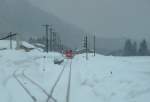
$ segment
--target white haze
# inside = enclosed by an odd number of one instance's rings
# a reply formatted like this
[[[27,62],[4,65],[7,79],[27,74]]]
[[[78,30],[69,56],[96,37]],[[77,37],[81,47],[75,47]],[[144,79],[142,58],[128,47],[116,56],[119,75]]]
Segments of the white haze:
[[[150,19],[149,21],[150,15],[150,1],[148,0],[30,0],[33,4],[48,12],[51,12],[62,19],[68,22],[76,25],[89,32],[94,32],[98,35],[105,37],[125,37],[138,38],[142,39],[145,38],[150,37]]]

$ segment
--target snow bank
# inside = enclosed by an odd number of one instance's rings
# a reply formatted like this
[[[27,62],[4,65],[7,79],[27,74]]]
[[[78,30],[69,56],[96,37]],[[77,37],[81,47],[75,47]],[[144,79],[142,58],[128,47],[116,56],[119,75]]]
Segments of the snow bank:
[[[28,48],[36,48],[36,47],[24,41],[20,44]]]

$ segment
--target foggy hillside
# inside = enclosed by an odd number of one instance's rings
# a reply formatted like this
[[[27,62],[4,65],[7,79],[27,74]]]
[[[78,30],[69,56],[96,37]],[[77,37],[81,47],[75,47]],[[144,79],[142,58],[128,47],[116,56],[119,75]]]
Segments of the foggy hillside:
[[[81,35],[82,31],[82,30],[70,24],[68,24],[62,21],[58,18],[52,14],[49,13],[49,14],[43,11],[38,8],[33,6],[26,0],[0,0],[0,32],[11,32],[9,31],[20,33],[22,34],[23,38],[27,39],[32,36],[36,37],[45,35],[45,29],[40,25],[47,24],[52,24],[55,31],[59,33],[63,38],[64,39],[67,37],[66,41],[70,42],[69,41],[68,37],[72,37],[75,39],[77,39],[77,35]],[[71,39],[72,43],[75,43],[75,41]],[[66,40],[62,40],[64,41]]]
[[[150,28],[150,20],[149,22],[150,14],[150,4],[149,0],[41,0],[30,0],[32,4],[36,5],[42,9],[47,12],[51,12],[53,13],[62,19],[68,22],[76,25],[80,27],[89,32],[93,32],[97,34],[101,39],[99,40],[102,42],[101,40],[105,40],[105,41],[101,47],[106,45],[110,45],[108,47],[111,49],[116,49],[113,47],[118,47],[122,46],[120,42],[122,39],[129,38],[140,41],[145,38],[148,41],[150,38],[150,31],[149,26]],[[118,42],[117,44],[115,43]]]
[[[51,13],[48,13],[35,6],[34,6],[27,0],[0,0],[0,32],[5,32],[7,33],[11,31],[14,32],[20,33],[22,34],[22,38],[26,40],[30,38],[31,37],[39,37],[45,35],[45,29],[40,25],[47,24],[51,24],[54,26],[53,27],[58,34],[61,35],[62,40],[65,45],[70,47],[77,48],[79,47],[83,38],[83,35],[85,35],[84,31],[78,27],[74,25],[64,21],[59,18]],[[124,42],[124,39],[122,38],[107,38],[97,37],[97,42],[96,40],[97,46],[98,53],[99,52],[104,53],[108,53],[114,50],[116,50],[121,49]],[[92,45],[92,38],[90,38],[90,42]]]

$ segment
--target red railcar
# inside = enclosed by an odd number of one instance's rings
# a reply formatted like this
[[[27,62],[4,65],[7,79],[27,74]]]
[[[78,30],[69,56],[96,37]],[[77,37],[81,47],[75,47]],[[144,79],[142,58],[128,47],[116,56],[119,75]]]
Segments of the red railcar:
[[[73,53],[72,50],[66,50],[65,52],[65,56],[68,58],[72,58],[73,57]]]

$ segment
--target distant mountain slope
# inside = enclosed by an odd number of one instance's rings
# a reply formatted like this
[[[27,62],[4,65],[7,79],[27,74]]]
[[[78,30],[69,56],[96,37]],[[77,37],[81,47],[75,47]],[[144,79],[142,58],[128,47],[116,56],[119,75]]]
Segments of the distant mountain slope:
[[[82,30],[74,25],[66,23],[54,15],[46,12],[37,7],[33,6],[28,0],[0,0],[0,32],[11,32],[9,31],[20,33],[22,34],[22,38],[26,40],[30,38],[31,37],[39,37],[45,35],[45,29],[40,25],[47,24],[52,24],[55,31],[59,33],[61,36],[63,43],[67,46],[75,48],[78,48],[80,45],[84,34]],[[122,39],[106,38],[102,38],[98,37],[96,42],[97,44],[97,51],[103,53],[108,53],[111,51],[121,49],[124,41]],[[92,43],[92,36],[90,39],[90,43]]]
[[[44,24],[52,24],[54,29],[66,40],[66,36],[68,40],[69,41],[68,37],[69,38],[72,37],[75,39],[77,38],[77,35],[81,35],[82,31],[82,30],[76,27],[75,26],[62,21],[57,17],[52,14],[49,13],[49,14],[43,11],[38,8],[33,6],[26,0],[0,0],[0,32],[8,32],[12,31],[15,32],[22,33],[24,39],[27,39],[32,36],[41,36],[45,34],[44,29],[41,25]],[[73,42],[71,43],[75,43],[75,40],[70,40]]]

